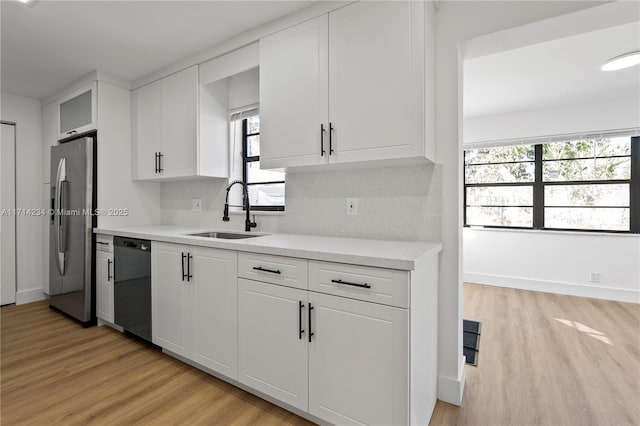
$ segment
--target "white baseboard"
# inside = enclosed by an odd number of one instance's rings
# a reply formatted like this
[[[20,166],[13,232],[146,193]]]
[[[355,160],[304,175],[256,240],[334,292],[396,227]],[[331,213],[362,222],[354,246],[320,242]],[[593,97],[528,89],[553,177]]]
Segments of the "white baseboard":
[[[37,288],[31,289],[23,290],[16,292],[16,305],[19,305],[46,299],[46,295],[43,292],[43,288]]]
[[[598,286],[587,284],[579,284],[538,280],[489,274],[469,273],[464,272],[463,277],[464,282],[526,290],[593,298],[634,303],[640,303],[640,290],[633,290]]]
[[[462,355],[458,371],[458,377],[454,378],[441,375],[438,376],[438,399],[445,402],[459,406],[461,405],[465,382],[465,376],[464,371],[466,358]]]

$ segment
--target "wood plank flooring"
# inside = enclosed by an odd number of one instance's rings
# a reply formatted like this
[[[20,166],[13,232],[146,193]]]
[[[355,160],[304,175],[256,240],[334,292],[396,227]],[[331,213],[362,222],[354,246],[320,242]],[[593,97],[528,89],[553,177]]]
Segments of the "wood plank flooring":
[[[640,425],[640,305],[471,284],[464,284],[464,318],[482,321],[478,367],[466,366],[466,383],[461,408],[438,401],[430,425]]]
[[[16,425],[130,425],[134,424],[155,425],[304,425],[312,423],[274,405],[163,354],[156,348],[127,337],[107,327],[95,327],[84,329],[76,323],[49,309],[46,302],[37,302],[25,305],[2,307],[0,311],[1,330],[0,403],[0,422],[3,426]]]
[[[430,425],[640,425],[640,305],[629,304],[485,286],[465,284],[465,317],[483,322],[478,367],[466,366],[466,384],[462,408],[438,401]],[[0,421],[1,425],[130,425],[306,425],[310,422],[163,354],[159,350],[105,327],[84,328],[47,308],[46,301],[1,308],[0,389]]]

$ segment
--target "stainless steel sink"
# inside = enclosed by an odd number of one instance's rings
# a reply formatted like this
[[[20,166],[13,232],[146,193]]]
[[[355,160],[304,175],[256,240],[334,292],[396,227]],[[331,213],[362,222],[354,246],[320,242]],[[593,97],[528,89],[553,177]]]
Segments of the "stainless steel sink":
[[[200,233],[188,234],[189,236],[193,236],[209,238],[230,239],[243,239],[264,236],[264,234],[250,234],[240,233],[218,232],[204,232]]]

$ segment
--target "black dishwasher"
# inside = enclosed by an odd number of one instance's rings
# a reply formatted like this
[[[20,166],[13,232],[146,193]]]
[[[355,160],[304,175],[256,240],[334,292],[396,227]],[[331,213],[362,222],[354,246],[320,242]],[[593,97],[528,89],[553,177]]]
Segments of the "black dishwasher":
[[[151,341],[151,325],[152,321],[151,310],[151,241],[121,237],[114,237],[114,323],[125,330],[141,338]]]

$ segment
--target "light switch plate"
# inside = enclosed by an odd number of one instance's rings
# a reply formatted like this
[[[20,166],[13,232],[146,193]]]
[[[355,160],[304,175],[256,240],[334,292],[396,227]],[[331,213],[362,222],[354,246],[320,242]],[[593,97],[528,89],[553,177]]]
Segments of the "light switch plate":
[[[201,211],[202,209],[202,200],[200,199],[192,199],[192,210],[195,211]]]
[[[357,215],[358,205],[357,207],[358,199],[356,198],[347,198],[346,203],[346,215],[353,215],[353,216]]]

